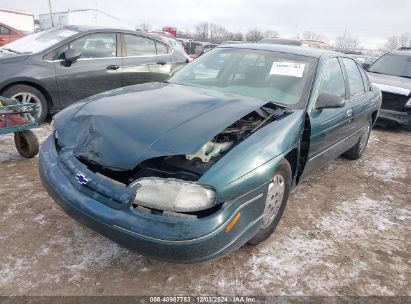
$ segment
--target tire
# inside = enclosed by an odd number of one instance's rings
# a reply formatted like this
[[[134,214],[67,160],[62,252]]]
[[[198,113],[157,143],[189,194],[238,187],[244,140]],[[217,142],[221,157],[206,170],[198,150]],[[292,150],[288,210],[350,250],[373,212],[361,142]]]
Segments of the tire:
[[[48,113],[48,106],[47,101],[44,95],[40,91],[33,87],[28,85],[16,84],[18,85],[13,85],[8,88],[1,93],[5,97],[17,100],[17,101],[22,102],[37,103],[38,116],[39,122],[43,122],[46,117]]]
[[[284,159],[277,168],[269,185],[267,191],[266,199],[266,203],[260,228],[256,235],[248,243],[255,245],[260,243],[267,239],[275,230],[282,216],[287,203],[291,188],[292,178],[292,172],[291,167],[288,161]],[[280,183],[282,178],[283,185],[282,198],[280,199],[278,198],[281,194],[274,185]],[[276,195],[277,199],[275,199]]]
[[[39,143],[37,138],[33,132],[29,130],[23,130],[25,131],[18,132],[14,134],[14,139],[16,148],[20,155],[24,157],[25,158],[31,158],[37,155],[39,151]]]
[[[344,153],[343,154],[344,157],[348,159],[355,160],[361,158],[365,151],[368,142],[372,127],[372,122],[370,119],[367,124],[363,129],[363,132],[360,138],[356,144],[350,149]]]

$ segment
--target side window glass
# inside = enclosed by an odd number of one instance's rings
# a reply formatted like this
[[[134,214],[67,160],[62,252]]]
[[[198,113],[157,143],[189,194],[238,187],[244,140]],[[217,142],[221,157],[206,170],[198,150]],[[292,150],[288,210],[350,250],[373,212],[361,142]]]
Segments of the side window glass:
[[[80,38],[71,42],[67,48],[79,50],[82,53],[81,58],[99,58],[116,57],[117,53],[116,40],[116,33],[100,33],[96,34],[91,34]],[[65,49],[64,47],[63,50],[59,52],[58,58],[61,59],[61,54]]]
[[[8,28],[1,26],[0,27],[0,34],[3,35],[10,35],[10,30]]]
[[[157,54],[159,55],[163,55],[168,54],[168,46],[165,44],[160,42],[156,42]]]
[[[124,35],[126,47],[126,50],[127,56],[149,56],[156,55],[157,53],[156,49],[155,42],[154,40],[138,36],[125,34],[127,35]]]
[[[325,94],[332,95],[344,98],[346,93],[345,88],[345,83],[341,67],[338,60],[336,58],[332,58],[327,60],[323,69],[320,83],[319,94]]]
[[[371,90],[371,86],[370,85],[369,80],[366,74],[362,68],[359,68],[359,70],[360,70],[364,85],[365,91],[369,91]]]
[[[350,97],[356,96],[357,95],[362,94],[365,92],[364,85],[359,69],[357,65],[354,61],[354,60],[347,58],[342,58],[343,63],[345,67],[349,84],[350,92]]]

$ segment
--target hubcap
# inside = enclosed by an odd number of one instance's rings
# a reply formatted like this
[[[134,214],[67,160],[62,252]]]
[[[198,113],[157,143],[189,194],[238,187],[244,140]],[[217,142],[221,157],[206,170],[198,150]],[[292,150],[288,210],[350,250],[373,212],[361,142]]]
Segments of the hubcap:
[[[31,103],[36,104],[37,114],[38,117],[40,117],[42,113],[43,109],[42,106],[40,99],[38,97],[31,93],[25,92],[21,92],[12,96],[11,99],[13,99],[19,102],[20,103]]]
[[[283,176],[277,173],[273,178],[268,187],[267,195],[264,213],[263,215],[262,224],[261,228],[264,229],[268,227],[273,221],[277,215],[280,209],[283,199],[285,191],[285,181]]]
[[[368,141],[369,136],[370,132],[370,127],[368,124],[364,129],[364,131],[360,139],[359,146],[359,151],[361,154],[364,150]]]

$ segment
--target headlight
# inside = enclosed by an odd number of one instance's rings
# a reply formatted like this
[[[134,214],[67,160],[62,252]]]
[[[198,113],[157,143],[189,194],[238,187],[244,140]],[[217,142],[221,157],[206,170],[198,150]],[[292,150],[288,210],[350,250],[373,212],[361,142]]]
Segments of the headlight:
[[[151,178],[142,178],[130,184],[130,187],[137,187],[137,194],[135,200],[135,204],[164,211],[185,212],[193,212],[207,209],[213,207],[215,203],[215,191],[209,187],[203,186],[196,183],[173,179]]]
[[[54,135],[57,140],[58,138],[58,134],[56,129],[55,128],[55,123],[54,119],[52,119],[51,124],[51,128],[53,133],[54,131]]]
[[[411,97],[405,105],[405,107],[411,108]]]

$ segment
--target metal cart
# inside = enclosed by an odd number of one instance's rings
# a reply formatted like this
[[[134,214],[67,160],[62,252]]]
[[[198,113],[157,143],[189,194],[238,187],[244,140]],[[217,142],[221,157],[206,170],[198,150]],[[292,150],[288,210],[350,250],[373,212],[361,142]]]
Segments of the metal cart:
[[[14,133],[14,140],[16,148],[20,155],[26,158],[31,158],[37,155],[39,151],[39,143],[37,137],[30,129],[39,127],[37,111],[37,105],[28,103],[17,103],[16,101],[6,98],[0,96],[0,135]]]

